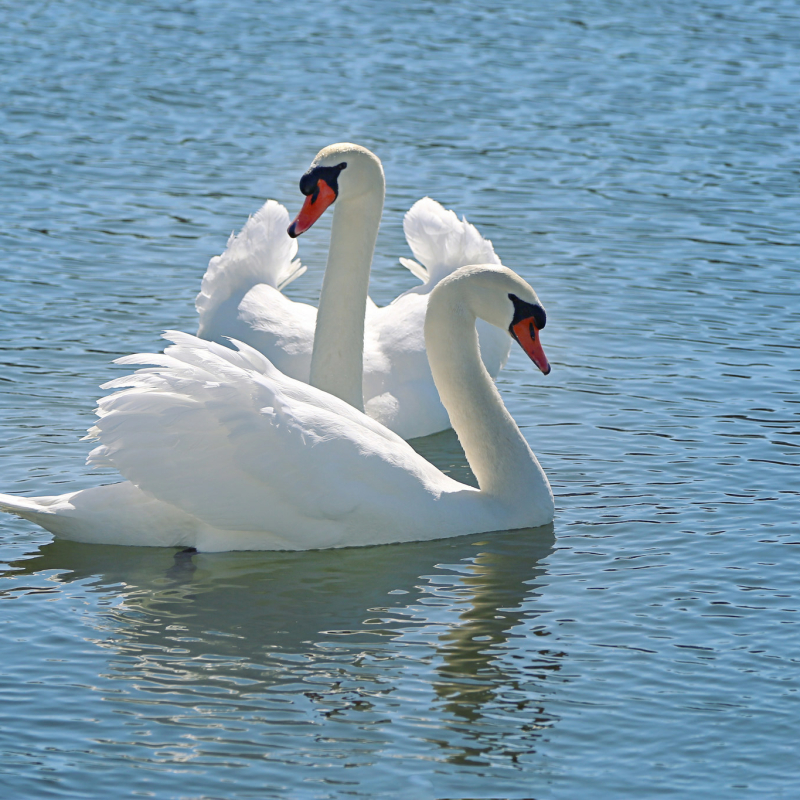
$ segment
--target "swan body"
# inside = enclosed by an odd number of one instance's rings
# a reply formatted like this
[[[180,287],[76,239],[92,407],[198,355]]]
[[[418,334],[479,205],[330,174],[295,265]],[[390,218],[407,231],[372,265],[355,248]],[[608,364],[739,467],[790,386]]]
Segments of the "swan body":
[[[369,275],[384,199],[383,169],[375,155],[358,145],[338,144],[322,150],[304,177],[307,188],[316,186],[313,178],[346,163],[336,176],[337,191],[328,204],[334,207],[330,250],[320,302],[320,317],[314,306],[290,300],[280,290],[306,270],[295,258],[298,244],[286,233],[290,218],[284,207],[270,199],[246,224],[238,236],[231,236],[224,254],[211,259],[196,302],[200,320],[197,336],[226,345],[229,338],[249,344],[268,358],[282,373],[340,396],[407,440],[450,428],[450,421],[436,390],[426,356],[423,329],[429,293],[445,277],[464,264],[500,263],[491,243],[470,224],[428,197],[420,200],[405,215],[404,232],[416,260],[399,259],[424,283],[398,296],[390,305],[378,308],[367,296]],[[479,325],[481,356],[493,379],[507,361],[511,342],[505,332],[481,321]],[[328,206],[315,210],[307,200],[310,225]]]
[[[553,498],[546,476],[507,410],[479,355],[476,316],[514,335],[543,371],[550,371],[536,335],[545,315],[533,290],[513,272],[496,264],[464,267],[443,279],[430,295],[424,333],[434,379],[481,488],[455,482],[415,452],[401,437],[341,399],[284,374],[251,346],[236,342],[236,350],[182,333],[167,334],[172,343],[162,355],[135,355],[119,359],[119,363],[152,365],[103,385],[117,391],[99,401],[98,420],[89,435],[101,443],[89,454],[89,463],[115,467],[127,482],[54,497],[28,498],[0,495],[0,508],[33,521],[65,538],[105,544],[188,546],[207,551],[246,549],[314,549],[445,538],[471,533],[539,526],[553,520]]]

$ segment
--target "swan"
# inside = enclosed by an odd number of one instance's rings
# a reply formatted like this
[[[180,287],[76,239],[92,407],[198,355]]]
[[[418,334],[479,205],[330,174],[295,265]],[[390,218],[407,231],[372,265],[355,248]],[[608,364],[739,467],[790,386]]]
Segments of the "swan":
[[[429,294],[439,281],[461,265],[500,262],[491,245],[473,226],[428,197],[419,200],[404,217],[404,232],[416,259],[399,259],[423,282],[380,309],[367,295],[370,270],[384,203],[385,185],[382,163],[372,152],[356,144],[340,143],[321,149],[299,183],[306,203],[290,227],[287,209],[270,199],[229,242],[224,254],[211,259],[196,301],[199,318],[198,337],[227,345],[229,337],[253,346],[285,374],[311,384],[341,398],[406,439],[423,436],[452,427],[434,385],[425,352],[423,328]],[[331,204],[334,212],[328,260],[317,312],[313,306],[291,300],[280,291],[305,271],[297,257],[296,237],[308,230]],[[494,379],[506,362],[510,348],[509,336],[482,321],[479,328],[482,359]]]
[[[480,357],[476,321],[480,317],[515,339],[545,375],[551,371],[538,334],[547,318],[534,290],[514,272],[496,264],[464,266],[440,281],[431,293],[423,331],[433,378],[479,485],[479,490],[451,479],[415,452],[401,437],[339,398],[283,374],[255,349],[241,342],[233,349],[177,331],[164,334],[172,343],[162,355],[142,354],[118,358],[119,364],[151,365],[101,387],[119,390],[99,401],[98,419],[88,436],[100,441],[87,457],[90,464],[115,467],[127,481],[53,497],[26,498],[0,494],[0,508],[35,522],[61,537],[92,543],[196,547],[199,551],[316,549],[436,539],[481,532],[541,526],[553,521],[554,501],[546,475],[505,406]]]

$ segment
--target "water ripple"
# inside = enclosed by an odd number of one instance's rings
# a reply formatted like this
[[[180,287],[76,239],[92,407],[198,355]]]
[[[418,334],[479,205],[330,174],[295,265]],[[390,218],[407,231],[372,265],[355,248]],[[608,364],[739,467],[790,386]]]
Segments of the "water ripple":
[[[380,13],[362,0],[311,5],[80,1],[69,4],[7,4],[0,12],[0,205],[0,472],[3,491],[38,493],[79,489],[114,477],[86,469],[83,435],[113,357],[159,347],[162,328],[197,329],[193,301],[206,263],[267,196],[298,209],[297,179],[321,145],[340,140],[361,141],[384,159],[388,192],[371,287],[379,304],[415,283],[403,268],[402,214],[425,193],[464,214],[492,240],[503,261],[532,282],[549,311],[545,345],[555,369],[545,381],[515,353],[498,386],[552,480],[559,508],[554,530],[330,554],[193,556],[70,545],[14,518],[0,519],[2,638],[0,661],[0,779],[14,796],[302,797],[502,797],[790,796],[796,783],[799,549],[797,472],[800,423],[797,186],[800,161],[800,20],[795,3],[629,2],[382,4]],[[330,219],[299,250],[310,271],[289,288],[293,298],[317,299]],[[416,445],[461,480],[473,480],[452,433]]]

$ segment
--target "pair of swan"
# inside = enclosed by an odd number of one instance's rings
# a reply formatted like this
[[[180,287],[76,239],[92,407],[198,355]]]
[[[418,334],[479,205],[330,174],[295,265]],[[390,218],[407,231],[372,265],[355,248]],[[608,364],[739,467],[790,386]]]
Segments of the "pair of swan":
[[[288,375],[250,345],[234,341],[236,349],[175,331],[165,335],[172,343],[162,355],[142,354],[118,359],[121,364],[152,365],[102,387],[120,390],[99,401],[98,420],[89,435],[101,443],[89,454],[89,463],[115,467],[127,481],[53,497],[23,498],[0,494],[0,508],[38,523],[58,536],[85,542],[135,545],[188,546],[207,551],[246,549],[311,549],[433,539],[494,530],[540,526],[552,521],[554,505],[548,479],[504,405],[481,358],[476,323],[479,318],[516,340],[545,374],[550,370],[538,336],[546,314],[532,288],[509,269],[493,263],[463,266],[440,280],[428,295],[423,334],[433,381],[481,488],[477,489],[454,481],[417,454],[399,435],[361,411],[361,356],[365,318],[328,299],[334,297],[366,298],[367,270],[326,272],[318,315],[318,329],[336,334],[315,337],[310,363],[311,386]],[[299,233],[336,200],[331,252],[370,261],[376,235],[348,238],[345,225],[380,214],[368,192],[347,194],[349,203],[339,207],[336,199],[350,184],[344,176],[370,162],[363,149],[348,145],[323,149],[300,185],[308,198],[290,233]]]
[[[308,229],[332,202],[334,211],[329,254],[318,308],[291,300],[279,291],[306,270],[296,259],[297,242],[287,234],[289,213],[275,201],[268,201],[229,242],[225,253],[211,260],[198,297],[199,337],[227,345],[229,337],[253,346],[285,374],[341,397],[407,440],[450,428],[450,420],[435,388],[426,355],[423,328],[429,294],[441,279],[459,267],[470,264],[501,264],[491,245],[474,227],[428,197],[416,202],[404,219],[405,236],[417,260],[400,259],[424,283],[398,297],[389,305],[379,309],[367,295],[371,264],[384,203],[385,185],[381,161],[369,151],[355,145],[333,145],[321,150],[301,183],[307,193],[306,204],[291,228],[293,238]],[[482,358],[491,376],[496,377],[509,356],[510,339],[506,333],[482,321],[478,323]],[[320,180],[327,189],[317,191]]]

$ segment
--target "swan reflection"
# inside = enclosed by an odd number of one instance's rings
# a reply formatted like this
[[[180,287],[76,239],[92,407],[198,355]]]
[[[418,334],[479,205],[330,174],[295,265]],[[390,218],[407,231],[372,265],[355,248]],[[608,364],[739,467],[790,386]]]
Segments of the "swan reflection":
[[[504,657],[536,614],[537,579],[545,573],[539,562],[551,552],[555,538],[550,527],[422,543],[318,552],[199,554],[168,550],[87,545],[59,540],[41,547],[36,556],[14,562],[4,576],[4,595],[13,596],[37,574],[63,586],[80,582],[84,591],[103,594],[103,603],[90,618],[94,643],[110,652],[107,679],[125,682],[105,700],[122,705],[145,724],[164,723],[212,730],[191,738],[200,753],[225,739],[215,728],[240,727],[251,746],[263,727],[295,722],[358,721],[361,732],[371,728],[379,740],[396,693],[405,693],[412,683],[427,716],[437,722],[438,733],[427,740],[444,743],[450,759],[468,754],[446,731],[453,723],[478,722],[485,706],[498,706],[498,696],[523,691],[524,665]],[[494,747],[491,736],[483,743],[479,725],[469,736],[477,740],[468,750]],[[430,686],[440,700],[431,704]]]

